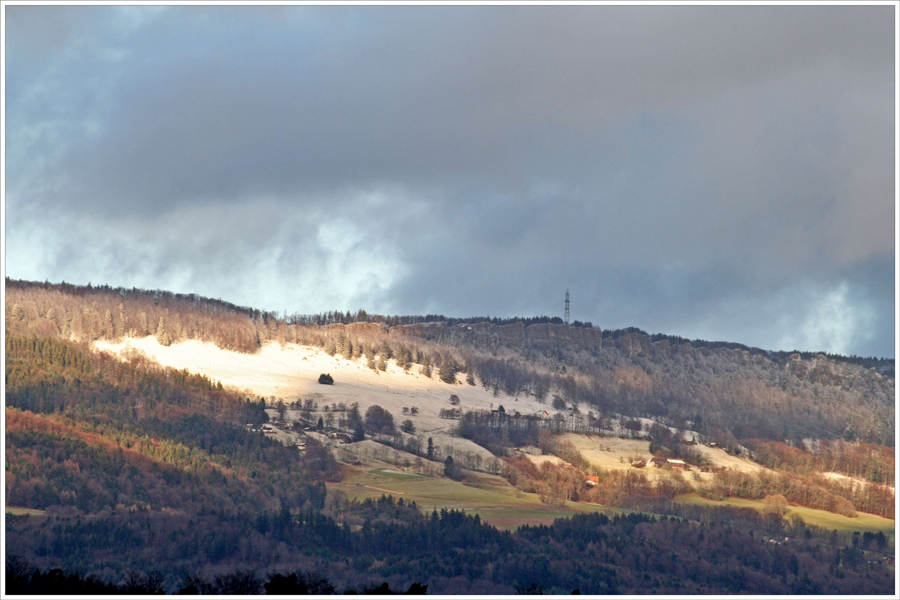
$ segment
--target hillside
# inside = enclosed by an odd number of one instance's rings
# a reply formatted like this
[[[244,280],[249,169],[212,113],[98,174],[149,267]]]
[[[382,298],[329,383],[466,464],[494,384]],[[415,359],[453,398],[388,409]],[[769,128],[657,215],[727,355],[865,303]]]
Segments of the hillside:
[[[13,282],[7,295],[6,410],[7,550],[41,569],[71,568],[123,586],[132,573],[160,569],[162,589],[216,589],[225,570],[271,576],[271,569],[313,569],[342,589],[363,589],[387,581],[396,590],[424,580],[438,593],[512,593],[540,580],[556,591],[693,593],[885,590],[890,585],[888,560],[892,560],[894,481],[892,378],[849,360],[821,356],[771,357],[740,349],[651,342],[633,331],[622,335],[549,323],[409,323],[372,316],[371,321],[319,324],[312,318],[290,320],[194,296]],[[673,527],[712,556],[728,556],[715,577],[696,577],[704,562],[664,540]],[[584,578],[581,550],[559,553],[563,541],[581,539],[572,518],[593,528],[595,574]],[[618,563],[626,558],[675,576],[650,580]],[[610,545],[613,536],[637,531],[639,551]],[[795,548],[769,547],[771,535],[808,540]],[[733,550],[733,535],[741,535],[743,552]],[[732,579],[739,568],[753,577]],[[799,569],[784,571],[789,556]],[[817,525],[841,530],[834,536]]]
[[[720,346],[706,347],[695,342],[676,344],[636,332],[620,334],[589,328],[545,323],[496,325],[490,322],[450,324],[446,321],[388,326],[389,319],[362,313],[341,315],[347,323],[318,325],[322,318],[279,318],[271,314],[191,295],[7,281],[7,327],[12,334],[48,336],[89,342],[155,336],[163,346],[186,340],[211,342],[219,348],[252,354],[274,342],[313,346],[349,358],[384,355],[396,365],[397,357],[436,368],[445,365],[475,378],[479,386],[514,397],[531,397],[548,402],[556,394],[565,402],[589,405],[597,416],[619,414],[653,419],[712,437],[721,445],[733,445],[737,439],[755,438],[797,442],[804,439],[840,439],[894,446],[894,378],[884,366],[894,361],[876,361],[878,368],[820,355],[766,353]]]
[[[453,408],[448,400],[452,394],[460,398],[459,410],[490,410],[505,402],[509,409],[531,414],[548,408],[533,397],[510,398],[504,394],[496,397],[483,387],[465,384],[464,376],[456,376],[454,383],[445,383],[436,375],[429,377],[421,375],[419,363],[404,371],[391,360],[384,371],[367,368],[364,360],[349,360],[338,355],[330,356],[322,349],[290,343],[282,345],[272,341],[250,355],[221,349],[211,343],[189,341],[162,346],[155,337],[127,338],[115,343],[99,340],[92,345],[99,350],[127,356],[130,352],[140,352],[164,366],[200,373],[227,386],[256,395],[290,402],[315,394],[319,405],[359,402],[363,411],[371,405],[380,405],[398,417],[403,416],[403,407],[417,407],[419,414],[409,417],[421,434],[451,430],[456,421],[439,417],[440,410]],[[331,385],[319,385],[318,378],[321,373],[330,373],[336,381]]]

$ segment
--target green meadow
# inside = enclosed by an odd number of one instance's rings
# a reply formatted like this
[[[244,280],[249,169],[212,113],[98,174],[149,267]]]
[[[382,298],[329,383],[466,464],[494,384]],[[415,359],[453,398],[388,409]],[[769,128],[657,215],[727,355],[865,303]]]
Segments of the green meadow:
[[[415,501],[424,512],[443,508],[462,510],[469,514],[477,514],[483,520],[499,528],[514,529],[522,525],[550,524],[556,518],[568,517],[581,512],[626,513],[631,511],[587,503],[568,502],[564,505],[554,506],[542,503],[538,495],[519,492],[500,477],[481,474],[464,483],[441,477],[431,477],[402,472],[389,468],[345,469],[343,482],[327,485],[332,490],[342,490],[348,497],[360,500],[381,498],[382,494],[402,498],[407,502]]]
[[[345,468],[344,478],[340,483],[328,484],[329,490],[340,490],[350,498],[360,500],[377,499],[386,494],[408,502],[415,501],[423,511],[442,508],[462,510],[469,514],[478,514],[481,519],[499,528],[514,529],[522,525],[550,524],[555,519],[585,512],[602,512],[608,514],[628,513],[632,511],[589,503],[571,502],[556,506],[542,503],[538,495],[519,492],[500,477],[482,474],[470,478],[464,483],[441,477],[433,477],[404,472],[389,467],[365,468]],[[808,524],[844,532],[883,532],[893,541],[896,521],[861,512],[856,518],[799,506],[790,506],[785,516],[798,515]],[[731,498],[721,501],[710,500],[693,493],[678,496],[675,500],[681,503],[763,509],[763,500]]]
[[[785,517],[795,514],[801,517],[807,524],[843,532],[882,532],[892,541],[895,531],[895,521],[866,513],[857,513],[857,517],[853,518],[825,511],[799,506],[790,505]],[[764,501],[738,498],[728,498],[722,501],[716,501],[704,498],[696,494],[692,493],[677,496],[674,501],[690,504],[700,504],[714,506],[731,506],[743,508],[752,508],[762,511]]]
[[[34,509],[10,506],[6,506],[5,511],[6,513],[18,516],[26,515],[29,516],[37,516],[44,515],[45,511]]]

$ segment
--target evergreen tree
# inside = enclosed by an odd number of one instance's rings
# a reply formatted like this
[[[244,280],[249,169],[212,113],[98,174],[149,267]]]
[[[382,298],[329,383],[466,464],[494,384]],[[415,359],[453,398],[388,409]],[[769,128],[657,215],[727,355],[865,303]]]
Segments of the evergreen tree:
[[[352,439],[354,442],[363,441],[365,438],[365,431],[363,422],[361,420],[353,427],[353,434]]]
[[[171,345],[171,338],[165,326],[164,319],[161,315],[159,321],[159,322],[156,334],[156,337],[159,343],[164,346],[168,346]]]
[[[439,370],[439,379],[445,383],[452,384],[456,383],[457,364],[452,358],[443,362]]]
[[[434,459],[434,450],[433,441],[431,437],[429,437],[427,443],[427,453],[426,455],[429,461]]]

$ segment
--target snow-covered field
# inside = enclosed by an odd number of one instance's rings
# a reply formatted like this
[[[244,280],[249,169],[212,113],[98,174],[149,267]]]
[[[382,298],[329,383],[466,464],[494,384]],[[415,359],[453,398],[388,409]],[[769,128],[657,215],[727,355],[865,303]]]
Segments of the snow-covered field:
[[[408,418],[416,426],[416,433],[435,435],[434,445],[451,443],[447,433],[457,421],[439,418],[439,410],[452,408],[449,402],[450,394],[456,395],[462,400],[458,408],[465,410],[497,408],[501,403],[508,412],[517,411],[525,415],[548,409],[548,405],[538,403],[535,398],[521,396],[517,399],[503,394],[497,397],[483,387],[467,385],[460,375],[456,384],[445,384],[436,377],[429,378],[419,374],[419,365],[413,365],[407,374],[390,360],[386,372],[376,372],[366,367],[364,358],[353,361],[330,356],[318,348],[289,344],[269,343],[254,354],[244,354],[221,349],[213,344],[191,340],[167,346],[161,346],[153,335],[142,338],[128,338],[118,343],[98,341],[93,344],[99,350],[119,354],[137,350],[162,365],[205,375],[225,385],[258,397],[281,399],[288,402],[313,396],[319,405],[358,402],[362,413],[371,405],[378,405],[392,413],[397,426]],[[321,373],[330,373],[334,379],[334,385],[320,385],[317,380]],[[470,442],[455,439],[454,445],[466,442],[466,450],[490,454]],[[419,409],[418,416],[403,415],[403,407]]]
[[[488,451],[468,440],[452,437],[451,432],[457,421],[439,418],[439,410],[452,408],[449,402],[450,394],[458,395],[461,402],[457,408],[465,410],[498,408],[501,403],[508,412],[531,414],[547,410],[549,405],[540,403],[533,397],[495,396],[483,387],[466,385],[461,376],[456,384],[446,384],[435,377],[429,378],[419,374],[419,365],[413,365],[406,373],[389,360],[387,371],[374,371],[366,367],[363,359],[352,361],[328,355],[319,348],[289,344],[269,343],[254,354],[244,354],[221,349],[213,344],[193,340],[162,347],[154,336],[129,338],[117,343],[98,341],[93,344],[99,350],[121,355],[137,351],[162,365],[202,374],[251,396],[279,399],[289,402],[312,397],[319,405],[358,402],[363,415],[369,406],[378,405],[392,413],[397,427],[407,418],[413,422],[417,435],[430,436],[442,455],[449,453],[479,455],[485,462],[492,457]],[[609,469],[628,469],[633,456],[650,457],[647,441],[565,433],[564,438],[572,442],[591,463]],[[696,449],[715,465],[743,472],[756,472],[762,467],[746,459],[729,455],[722,450],[696,445]],[[320,385],[317,379],[322,372],[334,376],[334,385]],[[419,414],[415,416],[402,414],[404,408],[418,407]],[[288,411],[287,420],[298,418],[294,411]],[[555,459],[533,456],[536,462]]]

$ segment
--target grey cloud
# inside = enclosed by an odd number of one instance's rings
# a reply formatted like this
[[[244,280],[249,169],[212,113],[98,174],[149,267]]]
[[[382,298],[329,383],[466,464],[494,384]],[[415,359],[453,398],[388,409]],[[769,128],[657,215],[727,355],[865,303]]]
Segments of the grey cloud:
[[[171,286],[274,309],[319,310],[331,308],[500,315],[559,312],[559,297],[567,286],[578,299],[581,318],[605,327],[633,325],[691,336],[690,330],[769,347],[782,342],[780,330],[757,331],[750,323],[772,317],[773,306],[790,306],[790,326],[800,331],[817,304],[848,282],[843,301],[875,316],[853,322],[878,333],[852,335],[854,347],[893,353],[893,13],[891,7],[429,7],[180,7],[154,13],[106,9],[27,12],[10,21],[8,107],[10,255],[22,265],[21,276],[112,277],[154,287]],[[51,18],[47,39],[29,39],[26,33]],[[91,239],[91,229],[108,232],[109,239]]]

